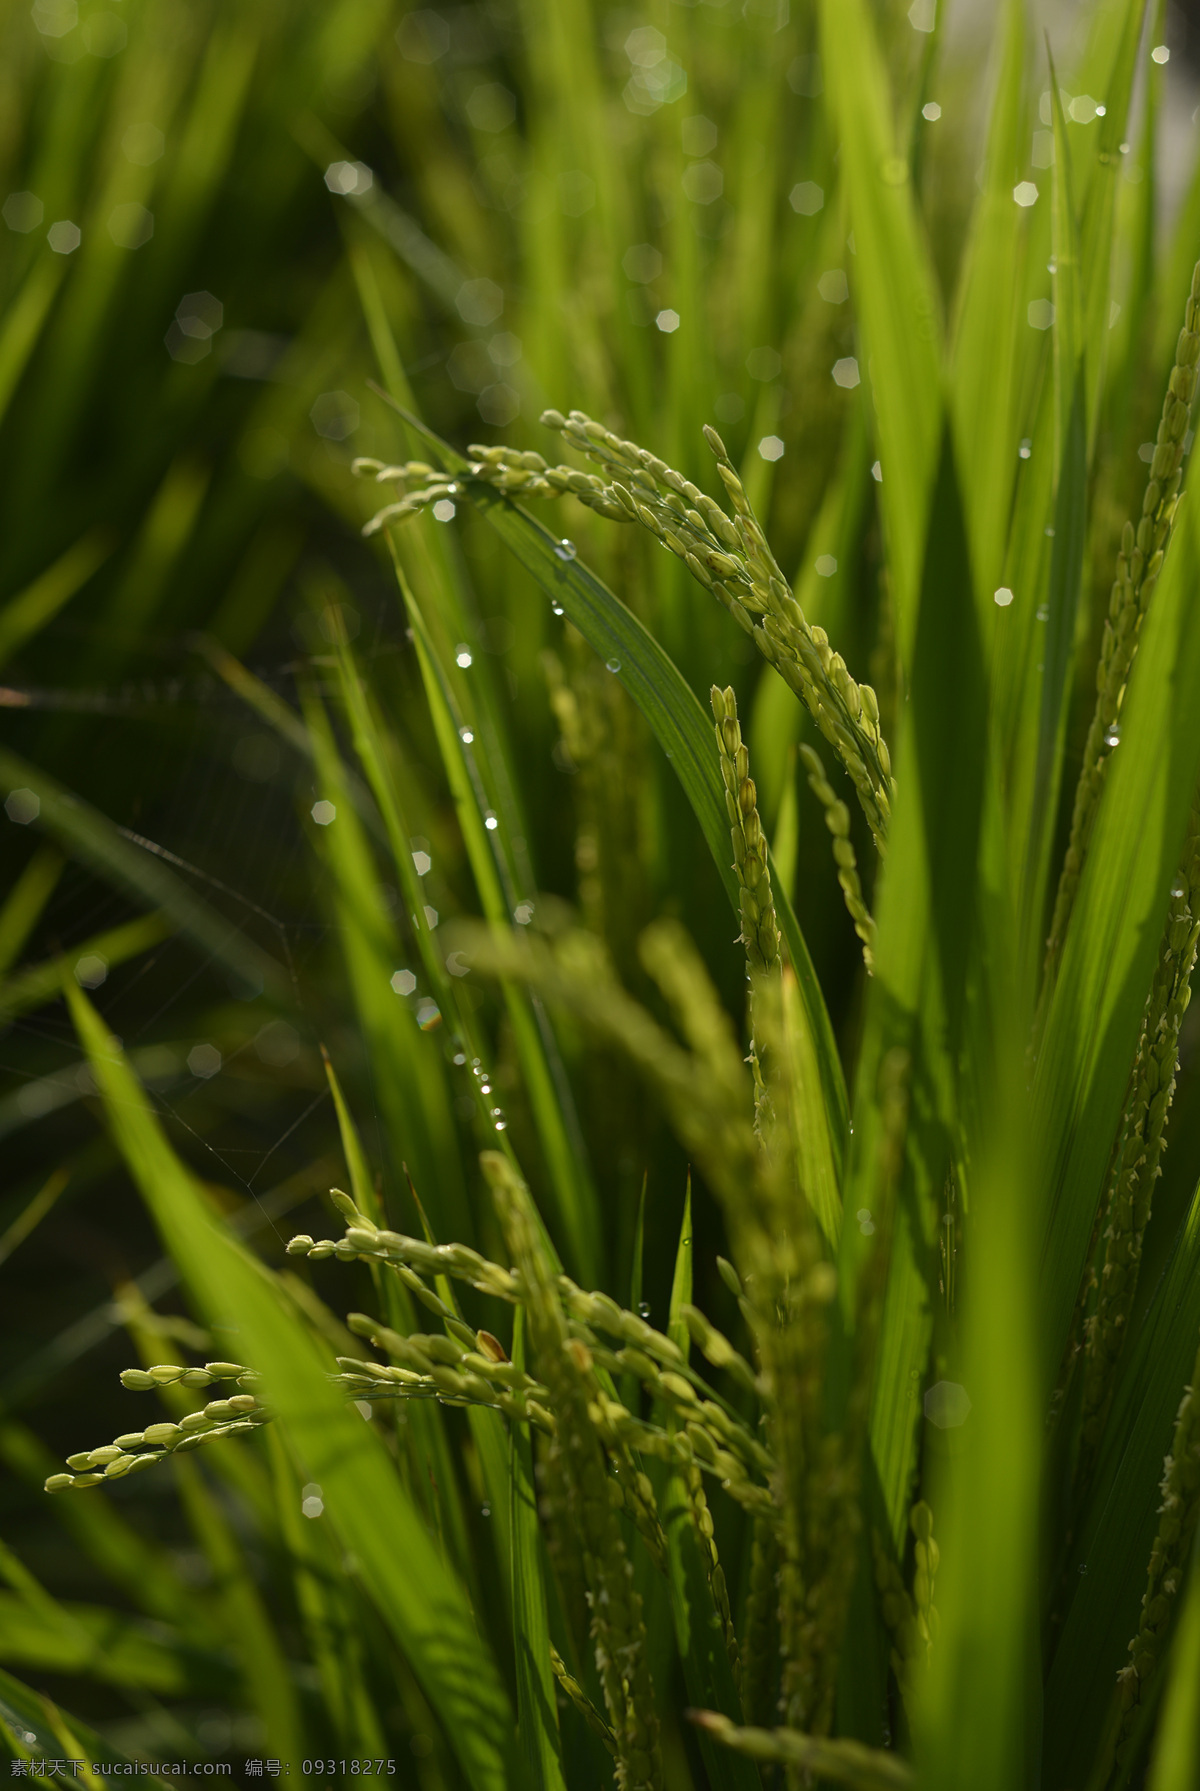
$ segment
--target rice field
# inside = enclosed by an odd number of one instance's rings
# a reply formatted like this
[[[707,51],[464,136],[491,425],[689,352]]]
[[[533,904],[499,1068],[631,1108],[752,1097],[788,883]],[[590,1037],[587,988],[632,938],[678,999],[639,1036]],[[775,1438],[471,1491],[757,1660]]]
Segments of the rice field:
[[[1200,526],[1186,497],[1200,355],[1200,186],[1187,18],[1128,0],[1049,9],[836,0],[462,0],[458,3],[0,0],[0,782],[7,849],[0,903],[0,1278],[0,1736],[12,1773],[389,1780],[424,1791],[796,1791],[821,1784],[859,1791],[1190,1791],[1200,1780],[1199,1096],[1190,992],[1200,934]]]

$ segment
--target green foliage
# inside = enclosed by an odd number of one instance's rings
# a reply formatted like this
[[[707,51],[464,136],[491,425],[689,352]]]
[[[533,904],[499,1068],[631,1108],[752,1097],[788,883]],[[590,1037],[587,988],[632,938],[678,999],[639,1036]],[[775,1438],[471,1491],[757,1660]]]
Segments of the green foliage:
[[[1162,227],[1163,7],[1099,0],[1045,53],[1019,0],[996,9],[991,82],[929,8],[750,0],[618,10],[581,0],[267,5],[0,4],[4,264],[0,265],[0,643],[9,870],[0,911],[1,1132],[11,1159],[0,1259],[15,1320],[1,1365],[2,1579],[0,1741],[14,1760],[346,1760],[424,1791],[700,1790],[1192,1786],[1200,1769],[1197,1104],[1189,998],[1199,936],[1200,527],[1185,496],[1194,419],[1200,174]]]

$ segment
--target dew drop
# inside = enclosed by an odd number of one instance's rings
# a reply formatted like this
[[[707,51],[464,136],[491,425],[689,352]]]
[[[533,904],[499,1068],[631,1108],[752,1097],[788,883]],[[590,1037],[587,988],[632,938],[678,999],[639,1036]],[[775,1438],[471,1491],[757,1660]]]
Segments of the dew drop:
[[[555,615],[560,616],[564,614],[564,607],[556,602],[552,602],[552,610]]]
[[[494,1129],[498,1132],[503,1132],[506,1128],[506,1122],[504,1119],[496,1120]]]
[[[1107,730],[1104,737],[1105,743],[1108,747],[1113,748],[1119,744],[1120,738],[1119,728],[1114,725]]]
[[[491,1514],[491,1505],[484,1503],[481,1508],[481,1515],[485,1518],[490,1518]]]
[[[638,1313],[643,1320],[648,1320],[651,1313],[651,1304],[647,1301],[643,1300],[638,1303]]]
[[[556,557],[565,562],[573,561],[577,556],[578,550],[574,543],[567,538],[563,538],[555,546],[553,550]]]
[[[1043,622],[1047,621],[1049,617],[1049,609],[1048,605],[1042,604],[1036,611],[1036,619]]]
[[[614,657],[606,660],[606,669],[611,673],[618,673],[621,668],[621,664],[620,660]]]
[[[469,745],[473,743],[474,739],[473,731],[468,727],[465,726],[459,729],[459,736],[463,743]]]

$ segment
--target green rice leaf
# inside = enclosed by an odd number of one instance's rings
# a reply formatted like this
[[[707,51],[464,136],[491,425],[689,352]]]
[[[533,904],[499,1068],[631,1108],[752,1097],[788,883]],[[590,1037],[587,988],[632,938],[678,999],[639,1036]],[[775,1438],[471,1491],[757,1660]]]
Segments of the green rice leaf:
[[[1085,1773],[1112,1699],[1116,1673],[1127,1662],[1127,1647],[1137,1630],[1149,1556],[1158,1521],[1164,1458],[1170,1448],[1178,1404],[1193,1367],[1200,1328],[1200,1201],[1195,1196],[1118,1388],[1106,1433],[1106,1447],[1088,1505],[1060,1571],[1058,1594],[1062,1627],[1047,1676],[1044,1768],[1048,1782],[1068,1783]]]
[[[472,1791],[504,1791],[511,1740],[511,1712],[495,1663],[477,1631],[464,1594],[399,1484],[392,1464],[372,1430],[350,1411],[327,1379],[328,1362],[258,1265],[210,1215],[191,1176],[175,1155],[107,1030],[80,991],[67,990],[74,1019],[105,1100],[109,1124],[166,1246],[179,1261],[197,1306],[217,1329],[235,1323],[239,1348],[260,1372],[309,1477],[322,1486],[326,1509],[344,1547],[354,1555],[361,1580],[403,1651],[433,1707]]]
[[[0,329],[0,420],[6,411],[14,391],[37,344],[41,331],[66,269],[66,259],[62,257],[49,258],[43,255],[33,262],[18,295],[9,306]]]
[[[238,1673],[227,1655],[192,1643],[184,1635],[104,1607],[74,1603],[39,1609],[15,1593],[0,1592],[0,1657],[9,1665],[51,1673],[75,1675],[109,1684],[142,1689],[166,1697],[229,1697],[238,1686]]]
[[[318,786],[334,807],[336,819],[318,832],[319,847],[332,875],[339,937],[361,1026],[370,1040],[382,1127],[388,1144],[392,1181],[398,1192],[403,1186],[403,1164],[408,1166],[416,1185],[438,1201],[438,1222],[448,1235],[471,1238],[474,1230],[437,1021],[432,1030],[422,1030],[418,1009],[392,987],[390,980],[402,963],[399,939],[384,900],[377,865],[345,787],[344,771],[327,715],[312,691],[304,697],[305,717],[313,747]]]
[[[108,530],[100,528],[87,533],[20,593],[10,599],[0,611],[0,665],[6,663],[26,642],[49,624],[69,599],[84,585],[112,551],[114,539]]]
[[[208,1560],[217,1592],[216,1602],[228,1649],[240,1660],[246,1696],[262,1724],[267,1745],[285,1759],[303,1759],[307,1752],[305,1729],[289,1663],[242,1548],[227,1517],[194,1461],[184,1456],[173,1463],[177,1488],[194,1535]]]
[[[464,751],[459,716],[452,710],[450,689],[423,611],[413,591],[401,581],[416,642],[424,685],[444,766],[448,776],[467,853],[484,913],[494,925],[507,926],[511,908],[501,881],[507,867],[493,851],[486,819],[491,811]],[[597,1208],[588,1183],[582,1180],[551,1080],[549,1063],[538,1036],[541,1011],[530,1006],[514,986],[504,983],[507,1013],[516,1038],[531,1104],[544,1142],[549,1141],[554,1193],[558,1196],[558,1216],[565,1241],[580,1262],[594,1262],[599,1247]],[[511,1143],[505,1138],[502,1145],[511,1152]]]
[[[319,1672],[325,1709],[345,1752],[374,1760],[387,1756],[387,1742],[372,1698],[365,1657],[369,1646],[363,1619],[366,1614],[353,1586],[341,1574],[336,1542],[327,1525],[307,1520],[302,1513],[302,1485],[289,1460],[286,1445],[277,1426],[270,1426],[266,1438],[272,1464],[280,1533],[291,1560],[294,1587],[314,1664]]]
[[[101,959],[105,970],[140,955],[171,935],[173,928],[165,915],[154,914],[96,935],[71,951],[67,959],[79,967],[88,957]],[[29,967],[0,984],[0,1026],[57,998],[61,993],[64,960],[56,958]]]
[[[936,473],[941,416],[940,314],[936,283],[916,211],[908,162],[899,142],[885,68],[870,12],[863,0],[823,0],[820,9],[822,62],[840,148],[841,170],[855,242],[855,306],[862,333],[861,362],[870,379],[875,405],[882,472],[881,501],[892,569],[900,659],[907,666],[913,653],[928,510]]]
[[[0,786],[29,789],[39,800],[38,824],[56,838],[60,845],[142,906],[161,909],[176,928],[238,979],[240,986],[286,1001],[291,991],[283,968],[240,930],[192,892],[191,887],[158,856],[130,841],[106,816],[63,787],[47,773],[0,748]]]
[[[901,1202],[896,1225],[873,1400],[872,1439],[883,1498],[898,1545],[903,1535],[916,1441],[914,1390],[923,1373],[931,1320],[923,1290],[935,1211],[947,1169],[958,1153],[958,1054],[964,1040],[967,968],[978,923],[976,882],[984,788],[986,709],[976,610],[962,596],[971,590],[970,557],[949,429],[945,431],[927,545],[912,674],[912,701],[905,706],[898,752],[897,820],[877,896],[878,939],[855,1096],[855,1127],[845,1201],[846,1211],[874,1210],[879,1163],[878,1077],[887,1052],[898,1048],[913,1055],[914,1113],[921,1115],[919,1143],[910,1142],[909,1165],[914,1197]],[[866,1245],[857,1225],[844,1225],[840,1236],[845,1298],[856,1283]]]
[[[1185,503],[1142,634],[1123,709],[1120,747],[1114,753],[1068,935],[1036,1074],[1033,1098],[1042,1211],[1044,1296],[1043,1373],[1049,1387],[1061,1357],[1124,1092],[1200,762],[1200,750],[1192,720],[1200,701],[1200,632],[1193,624],[1191,597],[1200,574],[1200,542],[1194,510]]]
[[[1088,363],[1084,348],[1081,282],[1081,258],[1067,128],[1057,78],[1051,61],[1052,114],[1054,122],[1053,218],[1052,237],[1055,270],[1054,351],[1055,442],[1058,473],[1049,579],[1048,614],[1042,645],[1041,696],[1031,818],[1024,887],[1026,932],[1033,938],[1040,933],[1050,842],[1060,788],[1070,668],[1073,655],[1086,529]]]
[[[63,859],[52,847],[43,846],[34,854],[9,892],[0,911],[0,975],[6,973],[19,954],[55,888],[63,868]]]
[[[378,1225],[383,1222],[383,1213],[372,1181],[359,1135],[328,1053],[323,1052],[324,1066],[337,1117],[340,1137],[348,1171],[351,1195],[358,1209]]]
[[[1001,579],[1013,488],[1018,468],[1017,435],[1022,323],[1019,296],[1024,290],[1025,235],[1022,209],[1013,203],[1013,189],[1023,169],[1026,145],[1023,86],[1027,37],[1024,0],[1009,0],[997,13],[997,35],[1001,42],[999,82],[990,120],[982,192],[975,209],[960,276],[953,344],[953,412],[960,459],[973,470],[963,492],[977,578],[977,598],[985,615]]]
[[[53,1172],[34,1196],[0,1235],[0,1265],[6,1260],[32,1232],[51,1209],[70,1180],[70,1171],[61,1166]]]
[[[96,1488],[85,1498],[56,1498],[51,1505],[52,1515],[68,1531],[91,1564],[149,1616],[172,1624],[212,1646],[214,1631],[204,1598],[180,1578],[167,1551],[120,1513],[102,1489]],[[0,1422],[0,1457],[12,1473],[40,1490],[49,1474],[59,1471],[61,1464],[32,1431],[12,1417]]]
[[[722,1619],[718,1611],[693,1514],[687,1483],[681,1472],[669,1470],[659,1500],[668,1553],[668,1574],[672,1616],[689,1701],[694,1707],[717,1710],[736,1724],[742,1721],[741,1705],[726,1648]],[[693,1258],[691,1191],[688,1187],[675,1260],[667,1332],[687,1357],[691,1340],[681,1309],[691,1303]],[[706,1772],[714,1791],[762,1791],[757,1765],[744,1757],[722,1750],[702,1730],[698,1737]]]
[[[1087,376],[1088,450],[1093,452],[1099,420],[1100,398],[1108,355],[1118,182],[1123,158],[1121,146],[1129,132],[1130,105],[1147,0],[1111,0],[1096,8],[1091,39],[1080,73],[1086,90],[1104,94],[1105,110],[1085,136],[1085,156],[1080,159],[1076,197],[1079,208],[1080,264],[1080,329]]]
[[[48,1698],[7,1673],[0,1670],[0,1734],[15,1759],[85,1759],[91,1763],[129,1765],[127,1757],[104,1740],[76,1717],[65,1712]]]

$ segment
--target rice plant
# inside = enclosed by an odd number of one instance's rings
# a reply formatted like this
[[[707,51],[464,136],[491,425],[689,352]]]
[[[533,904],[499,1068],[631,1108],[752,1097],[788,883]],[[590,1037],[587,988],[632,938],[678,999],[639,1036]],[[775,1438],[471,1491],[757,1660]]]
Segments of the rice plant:
[[[1176,77],[1161,6],[1101,0],[1043,39],[1022,0],[996,8],[987,78],[936,7],[720,0],[626,11],[576,0],[249,14],[217,4],[183,28],[42,1],[6,18],[29,111],[5,141],[19,254],[0,331],[0,386],[30,447],[8,489],[6,810],[17,864],[0,918],[0,1002],[26,1085],[0,1102],[20,1169],[0,1255],[59,1269],[92,1189],[122,1257],[94,1311],[16,1291],[38,1340],[7,1367],[0,1448],[16,1475],[0,1572],[0,1734],[18,1772],[65,1755],[98,1776],[138,1760],[454,1788],[852,1787],[1182,1791],[1200,1781],[1200,1317],[1190,990],[1200,933],[1200,536],[1186,492],[1200,349],[1200,180],[1159,153]],[[104,502],[76,471],[83,385],[122,335],[175,459],[164,483],[137,429],[115,438]],[[152,375],[97,229],[153,272],[140,291],[170,364]],[[238,221],[227,303],[201,284],[170,310],[178,268],[216,264],[205,208]],[[118,679],[172,670],[135,719]],[[91,601],[82,656],[48,631]],[[304,230],[307,282],[278,197],[287,186]],[[197,822],[195,760],[223,766]]]

